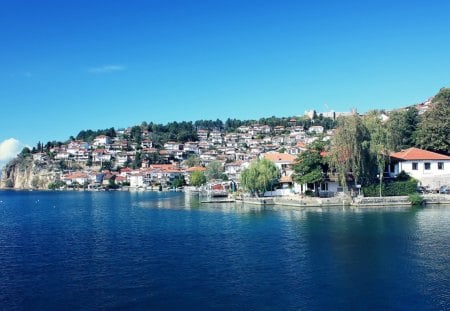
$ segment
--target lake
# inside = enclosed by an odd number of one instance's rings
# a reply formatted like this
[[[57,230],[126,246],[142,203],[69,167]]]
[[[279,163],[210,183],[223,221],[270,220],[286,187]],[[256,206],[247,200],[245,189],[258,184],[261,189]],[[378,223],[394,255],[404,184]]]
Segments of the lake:
[[[0,191],[0,309],[12,310],[35,309],[125,309],[170,310],[190,309],[228,310],[450,310],[450,206],[440,206],[421,208],[333,209],[280,207],[265,208],[235,204],[201,205],[197,197],[177,192],[29,192]]]

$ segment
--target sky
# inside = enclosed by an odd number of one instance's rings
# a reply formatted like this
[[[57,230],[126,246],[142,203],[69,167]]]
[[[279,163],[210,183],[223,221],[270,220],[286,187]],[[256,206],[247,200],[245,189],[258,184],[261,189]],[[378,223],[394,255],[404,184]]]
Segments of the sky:
[[[35,146],[38,141],[64,140],[84,129],[120,128],[139,124],[144,121],[162,123],[176,121],[220,118],[257,119],[262,117],[302,115],[305,110],[330,111],[348,111],[354,107],[363,112],[373,109],[391,109],[422,102],[450,84],[450,24],[448,20],[450,1],[401,1],[347,1],[198,0],[141,0],[106,0],[48,1],[1,0],[0,6],[0,143],[17,149],[25,145]],[[0,159],[11,149],[1,150]]]

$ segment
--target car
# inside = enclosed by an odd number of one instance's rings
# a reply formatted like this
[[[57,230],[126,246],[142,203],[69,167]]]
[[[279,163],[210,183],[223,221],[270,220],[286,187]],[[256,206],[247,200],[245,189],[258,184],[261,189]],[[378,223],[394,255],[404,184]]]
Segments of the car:
[[[422,186],[418,186],[417,188],[417,192],[421,193],[422,194],[426,194],[428,192],[427,188]]]
[[[450,194],[450,188],[448,186],[444,185],[439,188],[439,193],[442,194]]]

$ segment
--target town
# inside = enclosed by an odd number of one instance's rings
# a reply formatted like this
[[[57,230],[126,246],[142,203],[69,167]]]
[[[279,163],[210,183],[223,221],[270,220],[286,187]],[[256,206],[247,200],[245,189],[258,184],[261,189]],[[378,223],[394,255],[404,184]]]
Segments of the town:
[[[404,132],[403,138],[395,140],[398,125],[396,119],[415,118],[410,125],[414,127],[419,127],[418,118],[425,118],[432,103],[431,99],[423,103],[391,112],[373,111],[365,115],[359,115],[356,110],[344,113],[307,111],[302,116],[285,118],[264,118],[257,121],[241,121],[228,119],[225,123],[221,121],[174,122],[166,126],[144,123],[132,127],[99,131],[85,130],[66,142],[40,143],[31,149],[27,148],[5,168],[2,178],[2,188],[30,189],[117,190],[136,190],[199,189],[215,189],[224,192],[246,188],[241,182],[241,173],[257,160],[266,159],[276,167],[277,173],[264,183],[263,189],[246,189],[259,196],[286,196],[309,194],[322,197],[332,197],[339,193],[350,191],[361,192],[361,184],[369,185],[380,181],[379,191],[381,196],[381,183],[406,173],[422,191],[447,192],[446,183],[450,178],[450,157],[446,154],[418,148],[411,138],[412,132]],[[365,121],[365,130],[369,131],[370,151],[373,155],[367,162],[377,162],[381,155],[382,164],[377,167],[372,163],[366,164],[365,170],[370,165],[376,170],[359,176],[355,163],[346,165],[346,171],[340,172],[327,161],[320,161],[315,164],[319,171],[317,179],[300,178],[311,172],[296,168],[301,156],[315,148],[321,158],[331,157],[330,147],[340,127],[346,127],[337,121],[352,119]],[[381,142],[375,143],[376,131],[391,127],[389,139],[391,146],[380,150]],[[18,177],[18,171],[10,169],[21,159],[29,159],[21,164],[22,171],[28,171],[26,179]],[[346,141],[349,147],[362,145],[361,141]],[[447,94],[448,88],[440,91]],[[336,153],[349,153],[341,150]]]

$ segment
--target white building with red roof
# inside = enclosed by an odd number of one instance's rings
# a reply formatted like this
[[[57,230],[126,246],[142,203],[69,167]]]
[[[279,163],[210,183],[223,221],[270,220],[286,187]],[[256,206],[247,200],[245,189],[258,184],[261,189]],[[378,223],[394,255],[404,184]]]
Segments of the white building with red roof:
[[[411,148],[390,154],[391,160],[391,165],[388,170],[391,176],[396,176],[402,171],[406,172],[412,177],[418,180],[422,186],[427,186],[433,189],[438,189],[439,186],[446,185],[450,186],[450,156],[445,155],[417,148]]]

